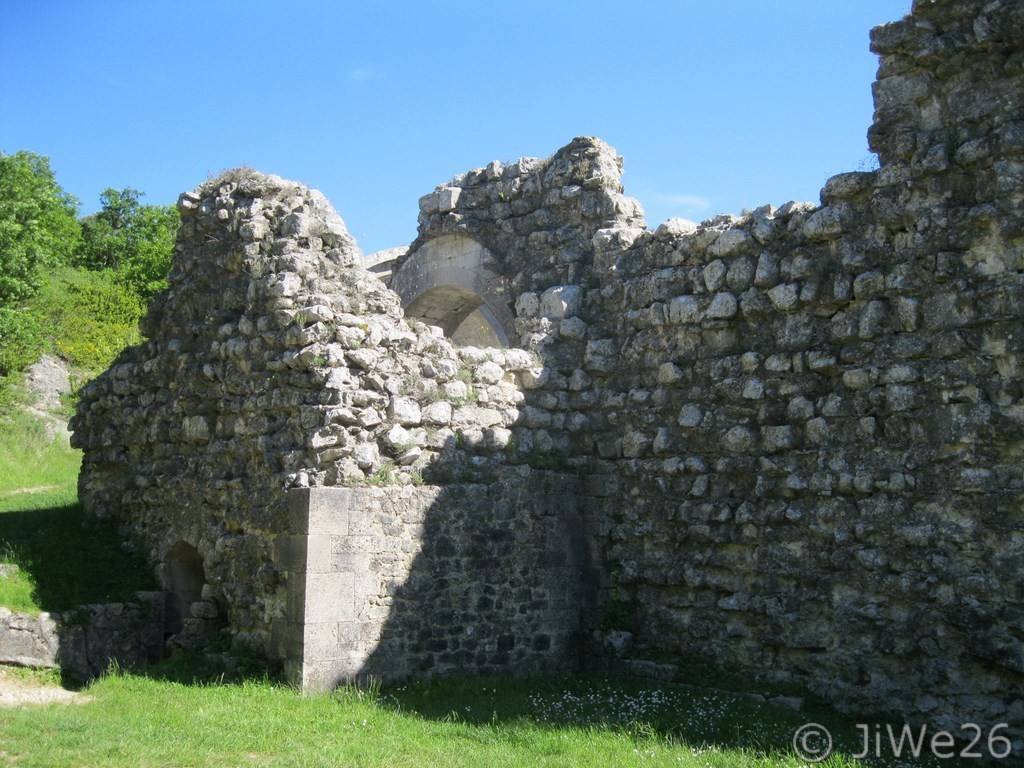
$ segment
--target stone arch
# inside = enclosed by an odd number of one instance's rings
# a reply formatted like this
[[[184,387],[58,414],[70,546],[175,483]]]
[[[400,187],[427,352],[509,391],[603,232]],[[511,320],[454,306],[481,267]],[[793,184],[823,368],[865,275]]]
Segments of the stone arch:
[[[165,634],[172,635],[181,632],[185,625],[185,620],[190,617],[191,605],[201,600],[206,578],[203,558],[196,548],[184,541],[179,541],[169,550],[165,559],[164,576],[165,586],[168,592],[167,608],[165,619]]]
[[[485,346],[507,346],[514,333],[514,317],[507,280],[499,271],[499,264],[491,252],[479,243],[464,235],[450,234],[434,238],[409,255],[391,277],[390,286],[401,298],[407,317],[441,327],[447,336],[457,343]]]

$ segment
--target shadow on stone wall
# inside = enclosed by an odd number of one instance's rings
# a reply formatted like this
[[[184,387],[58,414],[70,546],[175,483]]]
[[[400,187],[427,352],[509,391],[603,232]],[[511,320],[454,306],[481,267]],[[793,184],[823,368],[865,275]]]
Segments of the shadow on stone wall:
[[[164,593],[145,591],[153,586],[152,574],[145,562],[122,549],[116,532],[94,523],[86,527],[81,508],[78,504],[0,513],[0,547],[10,552],[30,578],[35,602],[44,610],[41,614],[21,614],[0,607],[0,663],[47,668],[59,667],[66,685],[81,685],[105,672],[112,663],[124,668],[140,668],[161,659],[164,653]],[[11,569],[7,578],[18,578],[18,571]]]
[[[292,661],[288,678],[307,689],[329,689],[343,682],[371,678],[391,681],[412,677],[461,673],[489,675],[576,671],[581,667],[584,630],[594,603],[595,577],[583,529],[577,478],[553,472],[513,471],[489,484],[455,484],[443,487],[329,488],[302,489],[290,492],[293,522],[307,534],[291,536],[279,551],[289,570],[291,623],[279,628],[282,656]]]

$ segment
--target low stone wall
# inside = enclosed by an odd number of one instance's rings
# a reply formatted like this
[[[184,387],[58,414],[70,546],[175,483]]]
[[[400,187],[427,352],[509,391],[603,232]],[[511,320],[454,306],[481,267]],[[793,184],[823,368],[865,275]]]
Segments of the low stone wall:
[[[164,656],[164,614],[165,594],[161,592],[138,593],[138,602],[90,605],[58,613],[22,614],[0,607],[0,663],[39,668],[59,668],[66,680],[82,683],[101,675],[114,663],[123,668],[140,668]]]
[[[370,677],[393,681],[414,675],[534,673],[544,671],[570,671],[579,668],[583,618],[592,601],[594,577],[582,527],[577,477],[523,470],[488,485],[387,488],[314,488],[289,492],[290,512],[296,534],[277,537],[276,558],[287,570],[289,615],[274,627],[278,650],[291,680],[306,690],[330,689],[340,683]]]

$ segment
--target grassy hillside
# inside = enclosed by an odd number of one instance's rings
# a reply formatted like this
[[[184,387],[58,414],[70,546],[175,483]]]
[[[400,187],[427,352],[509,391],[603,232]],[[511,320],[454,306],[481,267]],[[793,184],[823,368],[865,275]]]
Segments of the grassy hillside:
[[[26,400],[22,384],[25,370],[45,353],[61,358],[76,372],[76,385],[105,370],[124,347],[139,342],[138,322],[145,310],[145,303],[133,292],[117,281],[113,272],[66,267],[55,270],[46,276],[41,290],[18,308],[0,308],[0,420],[10,417]]]
[[[77,498],[77,477],[82,454],[68,446],[65,437],[49,437],[42,420],[23,412],[7,416],[0,424],[0,562],[19,566],[17,573],[0,579],[0,605],[22,612],[56,611],[88,603],[127,600],[138,590],[153,586],[150,568],[138,558],[124,551],[114,529],[98,527],[86,519]]]

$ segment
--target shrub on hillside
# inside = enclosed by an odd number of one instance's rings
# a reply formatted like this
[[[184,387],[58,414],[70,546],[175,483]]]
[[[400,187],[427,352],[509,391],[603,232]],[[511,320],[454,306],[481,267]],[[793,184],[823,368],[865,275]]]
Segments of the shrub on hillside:
[[[75,366],[91,373],[97,373],[107,368],[124,347],[141,341],[137,323],[145,311],[145,305],[133,290],[117,282],[111,271],[93,272],[82,270],[67,270],[50,280],[33,303],[33,310],[40,319],[54,352]]]
[[[0,307],[0,376],[7,378],[19,373],[37,360],[44,350],[45,340],[40,324],[34,315],[10,308]]]

